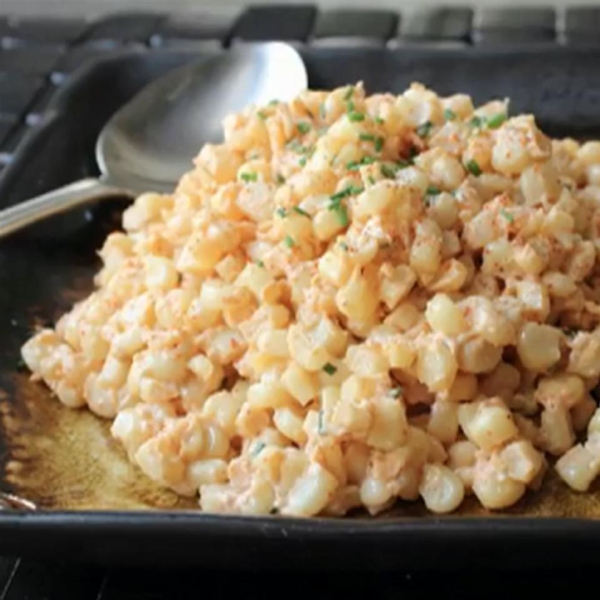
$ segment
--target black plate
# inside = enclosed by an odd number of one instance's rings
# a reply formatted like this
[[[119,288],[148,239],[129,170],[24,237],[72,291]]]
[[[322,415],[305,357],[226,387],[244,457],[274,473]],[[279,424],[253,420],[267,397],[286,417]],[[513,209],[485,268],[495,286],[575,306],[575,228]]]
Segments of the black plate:
[[[491,564],[542,565],[557,559],[564,565],[591,562],[600,543],[600,490],[578,496],[553,480],[503,515],[489,515],[469,501],[457,516],[443,519],[424,516],[419,505],[404,507],[376,519],[357,517],[342,520],[220,517],[188,511],[191,506],[140,477],[107,433],[106,424],[88,413],[61,408],[44,387],[31,382],[19,363],[19,349],[36,325],[52,322],[76,300],[89,293],[97,263],[95,253],[108,231],[118,226],[119,202],[76,211],[32,228],[0,243],[0,461],[0,486],[33,501],[43,510],[31,513],[0,511],[0,553],[88,560],[113,563],[188,564],[230,567],[335,568],[408,568]],[[479,102],[494,97],[511,97],[511,113],[533,112],[544,129],[553,136],[600,137],[600,52],[564,50],[517,52],[406,49],[391,51],[383,49],[305,50],[311,88],[328,88],[363,79],[368,91],[401,91],[414,81],[421,81],[441,94],[468,92]],[[98,132],[108,117],[149,80],[198,56],[184,53],[127,53],[88,67],[63,88],[40,128],[31,132],[25,146],[0,179],[0,203],[5,206],[97,171],[92,153]]]

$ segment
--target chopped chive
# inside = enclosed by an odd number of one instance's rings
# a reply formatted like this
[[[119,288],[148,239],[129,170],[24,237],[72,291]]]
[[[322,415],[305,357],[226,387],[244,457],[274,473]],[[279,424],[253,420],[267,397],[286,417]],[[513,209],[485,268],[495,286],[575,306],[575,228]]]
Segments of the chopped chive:
[[[470,159],[466,164],[466,166],[470,173],[477,177],[481,175],[482,171],[480,167],[477,162],[473,159]]]
[[[345,101],[350,100],[354,93],[354,86],[349,86],[349,87],[344,96],[344,99]]]
[[[322,435],[326,433],[324,426],[323,417],[323,409],[319,410],[318,419],[318,433]]]
[[[286,209],[282,207],[280,207],[276,209],[276,213],[279,217],[283,218],[286,217],[287,213]]]
[[[365,115],[364,114],[353,111],[348,114],[348,119],[352,122],[359,122],[364,121],[365,117]]]
[[[340,242],[340,247],[345,251],[349,251],[349,249],[348,245],[344,242]]]
[[[259,111],[258,110],[257,115],[262,121],[266,120],[267,116],[263,111]]]
[[[350,195],[350,191],[349,193],[350,188],[345,188],[345,189],[330,196],[330,198],[332,202],[336,202]]]
[[[269,102],[269,105],[277,105],[279,104],[279,100],[275,99],[274,99]]]
[[[474,116],[470,121],[470,126],[474,128],[481,128],[485,123],[485,119],[483,118],[478,116]]]
[[[288,142],[286,146],[290,149],[298,153],[302,154],[309,153],[310,149],[302,145],[297,139],[294,139],[289,142]]]
[[[260,267],[263,268],[265,267],[264,262],[262,260],[258,260],[256,264]]]
[[[377,161],[374,158],[370,156],[365,156],[359,161],[351,161],[346,164],[346,168],[349,170],[358,170],[359,167],[365,165],[372,164]]]
[[[514,216],[509,212],[505,209],[504,208],[500,210],[500,214],[510,223],[513,223],[514,221]]]
[[[337,367],[336,367],[330,363],[326,363],[322,368],[328,375],[334,375],[337,371]]]
[[[297,213],[303,216],[310,218],[310,214],[301,208],[296,206],[297,207],[293,207],[293,210]]]
[[[304,156],[300,158],[299,163],[300,166],[303,167],[305,166],[307,162],[307,158]]]
[[[495,129],[500,127],[507,119],[507,115],[504,113],[499,113],[487,119],[487,126],[491,129]]]
[[[240,177],[244,182],[256,182],[257,180],[257,173],[253,172],[248,172],[250,173],[242,173]]]
[[[251,456],[254,457],[258,456],[262,450],[267,446],[264,442],[260,441],[256,445],[252,452],[251,451]]]
[[[348,100],[346,103],[346,109],[348,113],[354,112],[355,110],[355,105],[353,101],[352,100]]]
[[[285,179],[281,174],[278,174],[277,177],[277,181],[280,185],[281,184],[285,183],[286,180]]]
[[[342,227],[347,227],[349,223],[349,218],[345,207],[340,201],[336,203],[329,206],[329,210],[331,210],[335,212]]]
[[[284,242],[288,248],[292,248],[295,244],[295,243],[292,237],[288,235],[287,235],[284,240]]]
[[[444,119],[447,121],[452,121],[456,119],[457,117],[456,113],[450,109],[445,109],[444,112]]]
[[[311,128],[309,124],[304,122],[300,122],[297,124],[297,128],[301,135],[302,134],[307,134],[310,129]]]
[[[395,179],[396,175],[396,171],[391,167],[385,164],[381,164],[381,172],[386,178]]]
[[[378,117],[374,117],[374,122],[380,125],[383,125],[385,122],[382,118]]]
[[[429,136],[430,133],[433,126],[433,125],[430,121],[426,121],[426,122],[420,125],[416,128],[416,132],[419,137],[423,138]]]
[[[326,116],[326,111],[325,104],[323,103],[321,103],[319,107],[319,115],[321,120],[325,120]]]
[[[390,390],[390,395],[395,398],[399,397],[403,394],[404,390],[402,386],[398,386]]]
[[[376,182],[373,176],[369,176],[368,179],[369,183],[372,185],[374,185]]]
[[[410,158],[406,160],[400,160],[396,162],[396,165],[398,169],[404,169],[414,164],[414,161]]]
[[[384,141],[385,141],[383,137],[378,137],[375,141],[374,147],[376,152],[379,153],[382,151],[384,145]]]
[[[348,187],[330,196],[331,201],[334,202],[338,201],[351,195],[356,195],[362,193],[364,190],[364,188],[356,186],[348,186]]]
[[[375,136],[371,134],[362,133],[360,134],[359,135],[359,139],[362,141],[369,141],[374,142],[375,140]]]
[[[441,190],[438,187],[434,186],[429,186],[426,191],[426,194],[430,196],[435,195],[437,195],[441,194]]]

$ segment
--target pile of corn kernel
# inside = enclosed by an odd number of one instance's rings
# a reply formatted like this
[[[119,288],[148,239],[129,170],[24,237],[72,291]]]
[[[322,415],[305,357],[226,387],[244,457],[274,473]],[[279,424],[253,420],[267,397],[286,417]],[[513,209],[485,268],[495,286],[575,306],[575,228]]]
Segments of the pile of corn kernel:
[[[422,500],[433,513],[450,513],[471,493],[487,508],[500,509],[514,504],[530,489],[538,488],[550,467],[571,487],[584,492],[600,472],[600,414],[591,395],[600,377],[600,271],[596,260],[600,241],[600,142],[552,141],[541,133],[531,115],[509,117],[507,101],[493,101],[475,109],[469,96],[459,94],[444,98],[416,83],[401,95],[366,95],[361,84],[330,91],[307,91],[291,102],[250,108],[224,120],[224,144],[204,146],[172,195],[142,194],[123,215],[123,231],[109,235],[100,253],[103,263],[94,292],[51,328],[40,331],[22,347],[26,364],[67,407],[84,407],[112,421],[112,433],[145,475],[183,495],[197,495],[204,511],[248,514],[339,515],[362,506],[375,515],[398,501]]]

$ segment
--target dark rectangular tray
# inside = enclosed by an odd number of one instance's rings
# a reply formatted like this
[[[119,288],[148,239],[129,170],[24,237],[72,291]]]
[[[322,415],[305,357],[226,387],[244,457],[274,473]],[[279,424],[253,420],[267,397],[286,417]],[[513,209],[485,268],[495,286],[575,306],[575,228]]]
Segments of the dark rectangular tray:
[[[470,502],[458,516],[444,518],[424,517],[419,509],[407,508],[376,519],[358,517],[341,520],[225,517],[172,509],[179,504],[143,487],[108,497],[105,478],[115,447],[84,437],[102,427],[93,416],[63,409],[42,386],[32,384],[19,364],[19,349],[36,325],[50,323],[90,290],[97,263],[95,253],[108,231],[118,227],[119,203],[110,202],[49,220],[0,243],[0,488],[8,488],[36,502],[42,510],[29,513],[0,511],[0,553],[113,563],[198,565],[244,568],[425,568],[487,565],[542,566],[560,560],[562,564],[593,564],[600,540],[600,490],[581,497],[551,483],[502,516],[489,515]],[[558,48],[526,51],[422,49],[409,46],[397,49],[336,49],[310,48],[302,50],[312,88],[328,88],[362,79],[370,93],[387,90],[398,93],[417,80],[444,94],[467,91],[479,102],[494,97],[511,97],[511,113],[534,112],[543,128],[552,136],[600,137],[600,51],[578,51]],[[199,57],[192,53],[128,51],[85,68],[61,89],[39,127],[31,130],[22,148],[0,179],[0,205],[6,206],[65,183],[97,173],[93,149],[99,130],[110,115],[147,82],[174,67]],[[110,474],[117,487],[124,483],[115,469]]]

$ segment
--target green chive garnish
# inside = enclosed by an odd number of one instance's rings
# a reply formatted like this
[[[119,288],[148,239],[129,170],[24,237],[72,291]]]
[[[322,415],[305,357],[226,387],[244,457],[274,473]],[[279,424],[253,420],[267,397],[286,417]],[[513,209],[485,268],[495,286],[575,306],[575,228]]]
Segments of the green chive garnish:
[[[362,141],[367,141],[374,142],[375,140],[375,136],[371,134],[362,133],[360,134],[359,135],[359,139]]]
[[[275,105],[279,104],[279,100],[275,99],[274,99],[269,102],[269,105]]]
[[[354,87],[352,86],[350,86],[344,96],[344,100],[346,101],[350,100],[353,95],[354,91]]]
[[[265,267],[264,262],[262,260],[258,260],[256,264],[260,267],[263,268]]]
[[[341,242],[340,245],[341,249],[345,251],[349,251],[349,247],[348,246],[345,242]]]
[[[337,367],[336,367],[330,363],[326,363],[323,367],[323,371],[324,371],[329,375],[334,375],[337,371]]]
[[[452,121],[456,119],[457,117],[456,113],[450,109],[445,109],[444,112],[444,119],[447,121]]]
[[[257,173],[253,172],[248,172],[250,173],[242,173],[240,177],[244,182],[256,182],[257,180]]]
[[[470,126],[474,128],[480,128],[485,124],[485,120],[481,117],[477,116],[474,116],[470,121]]]
[[[383,125],[385,122],[382,118],[378,117],[374,117],[374,122],[380,125]]]
[[[307,158],[305,156],[301,158],[300,157],[299,164],[302,168],[303,167],[305,166],[307,162]]]
[[[391,167],[385,164],[381,164],[381,172],[386,178],[395,179],[396,173],[396,171]]]
[[[369,183],[372,185],[374,185],[376,182],[373,176],[369,176],[368,179]]]
[[[294,139],[289,142],[288,142],[286,146],[290,149],[300,154],[303,154],[310,153],[311,149],[308,148],[302,145],[297,139]]]
[[[384,145],[384,141],[385,141],[383,137],[378,137],[375,141],[374,147],[376,152],[379,153],[382,151]]]
[[[322,408],[319,412],[318,417],[318,433],[321,434],[325,434],[326,432],[324,427],[323,418],[323,412]]]
[[[262,121],[266,120],[267,116],[263,111],[259,111],[258,110],[257,115]]]
[[[301,208],[296,206],[297,207],[293,207],[293,210],[297,213],[303,216],[310,218],[310,214]]]
[[[340,200],[351,195],[356,195],[362,193],[364,190],[364,188],[356,186],[350,186],[332,195],[330,197],[333,202]]]
[[[492,116],[487,119],[487,124],[490,129],[495,129],[500,127],[507,119],[507,115],[504,113],[499,113]]]
[[[430,133],[433,126],[433,125],[430,121],[426,121],[426,122],[418,126],[416,130],[417,135],[422,138],[427,137]]]
[[[401,396],[403,394],[404,390],[402,386],[398,386],[390,390],[390,395],[395,398],[397,398]]]
[[[252,452],[251,451],[251,456],[254,457],[258,456],[262,450],[267,446],[264,442],[260,441],[256,445]]]
[[[473,159],[470,159],[466,164],[466,166],[470,173],[477,177],[481,175],[482,171],[480,167],[477,162]]]
[[[438,187],[434,186],[429,186],[426,191],[426,194],[431,196],[432,195],[437,195],[441,194],[441,190]]]
[[[302,134],[306,134],[310,130],[310,126],[309,124],[304,122],[301,122],[297,124],[297,128],[301,135]]]
[[[505,209],[504,208],[500,210],[500,214],[510,223],[513,223],[514,221],[514,216],[509,212]]]
[[[347,227],[349,223],[349,218],[345,206],[339,201],[334,203],[329,206],[329,210],[331,210],[335,212],[342,227]]]
[[[277,177],[277,181],[280,185],[281,184],[285,183],[286,180],[285,179],[281,174],[278,174]]]
[[[364,114],[353,111],[348,114],[348,119],[352,122],[359,122],[364,121],[365,117]]]
[[[359,161],[351,161],[346,164],[346,169],[356,171],[361,166],[371,164],[375,162],[375,158],[369,156],[365,156]]]
[[[326,111],[325,104],[323,103],[321,103],[319,109],[319,115],[321,120],[325,120],[326,116]]]
[[[277,210],[276,208],[276,213],[279,217],[283,218],[286,216],[287,212],[285,208],[281,207],[280,206]]]
[[[292,248],[295,244],[295,243],[292,237],[288,235],[287,235],[284,240],[284,242],[288,248]]]

